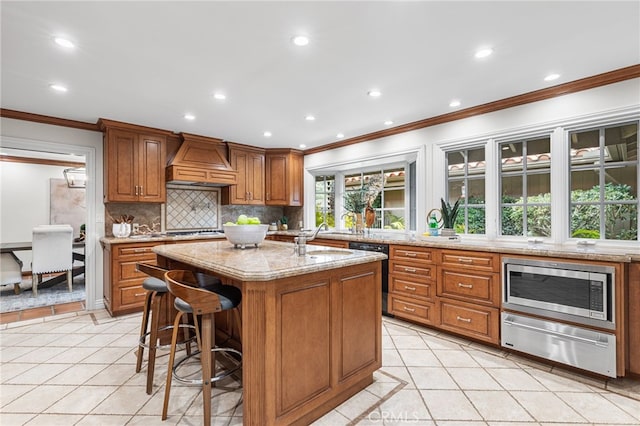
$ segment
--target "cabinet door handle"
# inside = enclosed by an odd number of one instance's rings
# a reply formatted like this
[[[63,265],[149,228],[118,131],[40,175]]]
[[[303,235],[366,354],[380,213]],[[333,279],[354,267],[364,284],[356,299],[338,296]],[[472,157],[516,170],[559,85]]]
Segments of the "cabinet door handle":
[[[414,268],[406,268],[405,266],[404,270],[405,272],[414,273],[416,272],[416,269]]]
[[[140,195],[138,193],[138,185],[135,185],[135,194],[136,196]]]
[[[140,194],[138,195],[142,196],[143,194],[143,186],[140,186]]]
[[[457,320],[462,322],[471,323],[471,319],[469,318],[465,318],[458,316],[456,318]]]
[[[404,287],[406,290],[415,291],[416,289],[416,287],[409,286],[405,285]]]
[[[134,249],[134,252],[139,253],[143,253],[149,251],[149,249],[147,248],[138,248]]]
[[[459,282],[457,284],[458,287],[472,289],[473,287],[473,285],[471,284],[466,284]]]
[[[405,311],[411,312],[415,312],[415,309],[414,308],[410,308],[406,306],[404,306],[403,309]]]
[[[459,263],[467,263],[465,264],[473,263],[473,259],[467,258],[458,258]]]
[[[268,191],[266,194],[266,200],[270,200],[270,194]]]
[[[252,200],[253,200],[253,197],[252,192],[249,192],[249,199]]]

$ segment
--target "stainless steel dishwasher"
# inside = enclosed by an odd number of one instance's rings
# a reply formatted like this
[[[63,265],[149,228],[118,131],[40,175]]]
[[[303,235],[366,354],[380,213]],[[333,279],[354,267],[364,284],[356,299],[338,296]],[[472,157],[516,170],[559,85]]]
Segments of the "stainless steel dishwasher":
[[[389,317],[393,317],[394,316],[387,311],[388,288],[388,258],[382,261],[382,314]],[[349,244],[349,248],[357,250],[372,251],[382,253],[389,255],[389,248],[388,244],[368,243],[351,241]]]

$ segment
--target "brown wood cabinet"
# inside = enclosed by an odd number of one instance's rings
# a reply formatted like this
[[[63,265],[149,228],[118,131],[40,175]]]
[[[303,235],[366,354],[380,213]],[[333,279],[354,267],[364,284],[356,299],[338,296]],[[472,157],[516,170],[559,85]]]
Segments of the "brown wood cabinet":
[[[437,292],[440,318],[439,322],[440,328],[494,344],[499,344],[500,273],[500,258],[498,254],[457,250],[441,250],[440,255],[440,262],[437,284]]]
[[[268,149],[266,152],[266,196],[265,205],[293,206],[303,206],[303,166],[304,165],[303,154],[301,151],[290,149]]]
[[[328,239],[316,238],[313,240],[308,242],[309,245],[319,245],[333,247],[338,248],[342,248],[346,249],[350,246],[349,245],[348,241],[334,240]]]
[[[627,349],[628,353],[626,357],[628,361],[628,371],[634,375],[640,377],[640,262],[634,262],[629,265],[628,282],[628,330],[627,328],[628,342]]]
[[[165,169],[166,165],[166,134],[153,132],[149,129],[101,119],[100,124],[104,134],[104,173],[105,177],[104,202],[145,202],[162,203],[166,201]]]
[[[229,147],[229,158],[231,166],[238,174],[237,184],[223,188],[222,195],[222,204],[228,204],[251,205],[265,205],[265,150],[231,143],[227,143]]]
[[[436,264],[434,260],[437,250],[419,247],[391,245],[389,256],[389,284],[388,311],[393,315],[426,324],[432,325],[436,324],[437,318],[436,291]]]
[[[136,263],[141,262],[155,264],[156,256],[152,250],[154,246],[161,244],[163,242],[147,242],[143,243],[128,243],[107,245],[103,246],[104,271],[103,284],[103,291],[106,309],[113,316],[141,311],[143,307],[146,292],[142,287],[142,283],[147,275],[136,270]]]

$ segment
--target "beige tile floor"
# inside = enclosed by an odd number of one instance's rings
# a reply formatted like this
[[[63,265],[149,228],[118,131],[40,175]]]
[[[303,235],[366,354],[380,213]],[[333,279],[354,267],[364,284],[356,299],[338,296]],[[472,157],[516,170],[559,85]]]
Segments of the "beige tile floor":
[[[323,426],[356,425],[494,425],[499,426],[534,425],[640,425],[640,382],[629,380],[604,381],[576,375],[472,342],[391,319],[383,320],[383,368],[375,373],[374,383],[313,424]],[[163,423],[159,416],[163,399],[166,353],[159,359],[153,395],[145,394],[145,371],[135,374],[135,352],[140,314],[113,319],[104,311],[74,313],[3,325],[0,332],[0,425],[201,425],[202,401],[197,388],[177,385],[173,386],[169,419]],[[230,382],[215,390],[212,405],[215,425],[242,425],[241,391],[236,383]]]

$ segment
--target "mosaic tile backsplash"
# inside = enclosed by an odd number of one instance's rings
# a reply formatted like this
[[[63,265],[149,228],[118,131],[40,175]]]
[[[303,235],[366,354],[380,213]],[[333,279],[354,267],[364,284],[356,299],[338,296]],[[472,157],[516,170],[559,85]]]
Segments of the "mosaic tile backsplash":
[[[196,190],[188,189],[175,189],[167,188],[166,217],[166,230],[185,229],[220,228],[221,224],[219,220],[220,190],[216,188]]]

